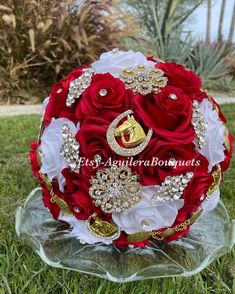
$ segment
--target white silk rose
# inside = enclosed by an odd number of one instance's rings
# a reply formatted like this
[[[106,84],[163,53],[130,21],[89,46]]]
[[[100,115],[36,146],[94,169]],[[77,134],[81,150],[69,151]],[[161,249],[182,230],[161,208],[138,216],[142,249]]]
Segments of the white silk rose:
[[[199,105],[204,118],[206,123],[207,123],[207,127],[205,135],[205,145],[202,149],[195,147],[196,151],[205,157],[206,157],[209,162],[208,168],[208,172],[210,172],[215,165],[223,161],[225,157],[224,152],[224,127],[222,123],[219,118],[218,114],[216,110],[213,110],[211,102],[207,99],[203,99],[203,100]]]
[[[206,214],[208,212],[214,209],[217,205],[220,199],[220,191],[218,187],[214,192],[209,198],[204,200],[201,204],[201,209],[202,207],[203,211],[201,215],[202,216]]]
[[[76,238],[81,240],[81,242],[83,241],[89,244],[94,244],[100,242],[107,244],[111,244],[112,242],[112,240],[107,240],[102,238],[98,238],[90,233],[87,228],[85,222],[86,221],[79,220],[75,217],[73,216],[69,216],[65,215],[62,213],[61,212],[58,219],[62,221],[64,221],[70,225],[72,229],[70,233],[68,234],[72,237],[76,237]]]
[[[58,180],[59,188],[62,193],[64,189],[65,179],[61,173],[64,168],[68,167],[68,164],[61,155],[60,152],[63,141],[61,130],[64,124],[68,125],[73,135],[77,135],[76,134],[80,128],[79,122],[76,127],[73,122],[65,118],[61,118],[57,119],[53,118],[49,126],[46,127],[41,138],[40,152],[42,165],[41,168],[41,172],[47,174],[51,182],[54,179]]]
[[[141,53],[130,50],[126,52],[122,51],[118,51],[116,52],[110,51],[106,53],[101,54],[100,58],[99,60],[92,63],[91,66],[95,71],[97,73],[109,73],[115,77],[119,77],[119,74],[121,70],[126,68],[129,67],[133,67],[138,65],[142,65],[148,67],[154,67],[155,63],[151,61],[148,61],[146,57]]]
[[[50,97],[46,97],[43,101],[42,103],[42,107],[40,113],[43,117],[43,114],[44,116],[45,110],[49,102]]]
[[[171,226],[174,222],[178,213],[178,211],[184,204],[184,200],[180,199],[172,201],[168,201],[155,206],[152,205],[151,199],[157,191],[157,186],[142,186],[142,197],[141,201],[137,204],[125,214],[119,214],[113,213],[112,216],[114,222],[120,227],[128,234],[132,234],[141,231],[145,231],[156,230],[167,227]]]

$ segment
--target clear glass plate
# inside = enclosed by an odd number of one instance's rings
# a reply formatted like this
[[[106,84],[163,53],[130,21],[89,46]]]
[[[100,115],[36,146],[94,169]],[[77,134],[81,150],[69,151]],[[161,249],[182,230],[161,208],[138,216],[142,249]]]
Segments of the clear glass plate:
[[[234,244],[235,234],[235,221],[230,221],[225,206],[221,201],[213,211],[200,218],[191,226],[190,233],[185,236],[180,240],[167,243],[160,241],[153,241],[149,247],[145,248],[136,248],[131,247],[124,249],[120,249],[112,245],[99,244],[89,245],[83,245],[74,237],[69,236],[70,229],[67,225],[54,220],[49,212],[44,206],[42,200],[41,189],[37,188],[32,191],[25,202],[24,207],[18,207],[16,214],[16,233],[30,245],[41,258],[45,262],[50,265],[56,267],[69,269],[94,275],[116,282],[127,282],[137,280],[174,276],[189,276],[199,272],[209,265],[212,261],[229,252]]]

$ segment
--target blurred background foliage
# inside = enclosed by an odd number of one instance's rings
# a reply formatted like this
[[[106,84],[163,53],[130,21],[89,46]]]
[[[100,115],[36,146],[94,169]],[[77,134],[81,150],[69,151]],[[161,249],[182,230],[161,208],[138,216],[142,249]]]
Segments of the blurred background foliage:
[[[5,0],[4,5],[0,4],[0,94],[1,100],[12,103],[14,102],[23,103],[39,95],[41,99],[47,95],[51,85],[74,68],[93,61],[98,58],[101,53],[116,47],[121,47],[121,40],[127,37],[131,38],[135,33],[137,29],[133,24],[132,17],[123,9],[118,1],[112,0],[79,1],[73,0],[65,0],[61,1],[53,0]]]
[[[222,1],[220,17],[217,24],[213,21],[218,27],[218,40],[211,42],[210,37],[211,11],[211,0],[128,0],[124,1],[114,0],[97,0],[91,1],[83,0],[66,0],[62,1],[52,0],[6,0],[0,6],[0,103],[30,103],[37,102],[47,95],[52,84],[65,75],[73,68],[94,61],[103,52],[114,48],[139,50],[158,59],[166,61],[175,61],[183,64],[188,68],[192,69],[201,76],[204,88],[217,91],[233,91],[235,74],[235,60],[234,45],[232,41],[235,23],[235,8],[233,8],[233,14],[230,31],[227,40],[222,40],[222,27],[226,0]],[[207,19],[206,35],[204,40],[195,40],[187,25],[190,21],[193,13],[202,3],[207,4]]]
[[[234,46],[231,36],[234,34],[229,34],[228,40],[222,40],[221,37],[223,18],[219,20],[218,24],[220,28],[217,41],[211,42],[209,38],[210,34],[211,13],[209,13],[207,23],[205,40],[195,40],[192,35],[191,31],[187,30],[187,25],[193,12],[197,9],[198,6],[206,2],[203,0],[164,0],[160,1],[156,0],[129,0],[129,4],[134,8],[133,10],[141,25],[143,32],[144,40],[141,47],[142,51],[164,61],[173,61],[184,64],[188,68],[194,70],[202,79],[204,88],[209,90],[232,91],[234,86],[235,64]],[[211,2],[207,0],[207,11],[211,9]],[[233,19],[231,22],[231,31],[235,24]],[[222,5],[226,5],[226,1],[223,1]],[[225,8],[221,5],[221,11]],[[213,24],[217,25],[214,19]]]

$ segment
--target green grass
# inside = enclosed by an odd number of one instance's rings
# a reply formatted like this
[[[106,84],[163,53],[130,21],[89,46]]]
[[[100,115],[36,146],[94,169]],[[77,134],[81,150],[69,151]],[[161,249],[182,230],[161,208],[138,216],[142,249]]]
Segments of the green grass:
[[[16,117],[0,118],[0,294],[11,293],[38,293],[42,294],[49,293],[122,293],[134,294],[149,293],[160,294],[191,293],[222,293],[235,293],[235,251],[232,252],[212,263],[209,267],[199,274],[189,278],[178,277],[127,283],[115,283],[91,276],[71,271],[53,268],[43,263],[37,255],[16,236],[14,228],[14,220],[16,207],[22,205],[26,197],[29,193],[37,184],[31,173],[28,162],[29,141],[37,138],[37,132],[40,119],[39,116],[33,115],[31,116],[20,116]],[[232,218],[235,218],[235,210],[233,197],[235,193],[235,157],[233,160],[232,167],[226,175],[222,188],[222,196]],[[235,105],[225,105],[222,108],[229,121],[228,125],[233,134],[235,134]]]

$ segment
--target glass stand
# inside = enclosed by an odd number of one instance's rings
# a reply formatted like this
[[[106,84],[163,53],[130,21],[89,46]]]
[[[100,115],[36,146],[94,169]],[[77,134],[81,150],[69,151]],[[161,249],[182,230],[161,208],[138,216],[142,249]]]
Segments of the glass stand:
[[[37,188],[32,191],[25,202],[24,207],[18,207],[16,213],[16,231],[19,237],[24,239],[47,264],[56,267],[69,269],[94,275],[116,282],[128,282],[130,281],[173,276],[188,276],[193,275],[199,272],[209,265],[212,261],[229,252],[234,244],[235,234],[235,221],[230,221],[229,217],[223,202],[220,202],[215,209],[199,219],[191,226],[190,233],[185,236],[180,240],[167,243],[160,241],[153,241],[149,247],[145,248],[141,248],[129,247],[124,249],[120,249],[112,245],[107,245],[99,243],[92,245],[87,244],[83,245],[76,238],[69,235],[70,229],[67,225],[53,219],[51,215],[44,206],[42,200],[41,189]]]

